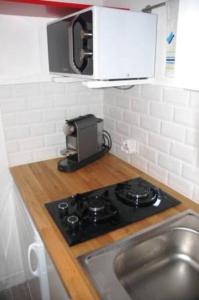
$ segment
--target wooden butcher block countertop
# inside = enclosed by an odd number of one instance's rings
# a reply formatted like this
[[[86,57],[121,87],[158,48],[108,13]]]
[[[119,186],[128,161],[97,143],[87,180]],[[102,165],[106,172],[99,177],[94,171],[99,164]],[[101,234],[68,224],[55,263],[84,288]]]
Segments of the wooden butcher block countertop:
[[[146,227],[161,221],[180,212],[189,208],[199,212],[199,205],[189,200],[138,170],[112,155],[108,154],[102,158],[91,164],[73,173],[62,173],[57,170],[57,159],[50,160],[13,167],[11,168],[11,172],[28,210],[43,241],[70,296],[74,300],[89,300],[100,299],[97,293],[84,272],[76,257],[109,244]],[[135,223],[80,244],[70,247],[64,239],[45,208],[44,204],[56,200],[69,196],[73,194],[80,193],[110,185],[116,183],[134,178],[140,176],[158,186],[183,202],[180,205]]]

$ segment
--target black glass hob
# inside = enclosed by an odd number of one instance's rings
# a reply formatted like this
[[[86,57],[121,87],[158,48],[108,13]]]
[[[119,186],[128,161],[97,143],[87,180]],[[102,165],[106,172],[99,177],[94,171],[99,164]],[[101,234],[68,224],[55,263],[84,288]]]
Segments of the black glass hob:
[[[73,196],[49,203],[45,204],[47,209],[69,245],[74,245],[109,232],[145,218],[154,214],[158,213],[181,203],[179,201],[155,186],[141,178],[136,178],[127,181],[102,188],[85,193],[73,195]]]

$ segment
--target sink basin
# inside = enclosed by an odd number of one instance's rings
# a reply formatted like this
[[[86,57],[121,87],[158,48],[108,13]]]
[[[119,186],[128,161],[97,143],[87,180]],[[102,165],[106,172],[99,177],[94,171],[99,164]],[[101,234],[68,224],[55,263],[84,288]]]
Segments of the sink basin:
[[[80,261],[98,291],[100,295],[100,299],[113,300],[127,300],[131,299],[136,300],[199,300],[199,215],[192,211],[188,210],[169,219],[145,230],[99,250],[90,253],[79,258]]]

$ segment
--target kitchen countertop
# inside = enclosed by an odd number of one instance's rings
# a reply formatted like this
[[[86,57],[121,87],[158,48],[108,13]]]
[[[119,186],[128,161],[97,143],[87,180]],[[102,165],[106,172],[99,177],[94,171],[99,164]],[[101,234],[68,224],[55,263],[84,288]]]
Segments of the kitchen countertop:
[[[111,154],[108,154],[95,162],[73,173],[62,173],[57,170],[57,163],[58,159],[55,159],[34,163],[13,167],[10,169],[19,190],[29,212],[42,239],[69,294],[73,300],[80,300],[84,299],[89,300],[99,299],[98,295],[76,258],[78,256],[107,245],[128,235],[143,229],[148,226],[152,225],[189,208],[199,212],[199,205],[195,203],[150,177]],[[56,226],[45,208],[44,204],[54,200],[62,199],[73,194],[80,193],[106,186],[140,176],[141,176],[145,179],[158,186],[180,200],[182,204],[158,214],[154,215],[143,220],[106,234],[75,246],[69,247]]]

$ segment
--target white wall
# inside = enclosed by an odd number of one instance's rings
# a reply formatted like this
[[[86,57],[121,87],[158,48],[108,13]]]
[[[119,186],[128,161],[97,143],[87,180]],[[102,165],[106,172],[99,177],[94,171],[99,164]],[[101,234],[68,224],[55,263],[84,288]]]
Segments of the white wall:
[[[199,93],[180,89],[145,85],[147,86],[137,86],[127,91],[121,91],[114,89],[105,90],[104,95],[104,116],[106,129],[111,132],[113,140],[113,153],[174,189],[198,202],[199,202],[199,104]],[[120,148],[123,141],[131,137],[137,141],[137,153],[129,156],[121,152]]]
[[[82,114],[93,113],[102,118],[103,106],[103,92],[99,90],[95,91],[90,90],[78,83],[34,83],[30,84],[6,85],[0,85],[0,107],[2,114],[9,163],[11,166],[20,164],[52,158],[59,156],[60,149],[65,147],[65,138],[62,130],[65,120]]]

